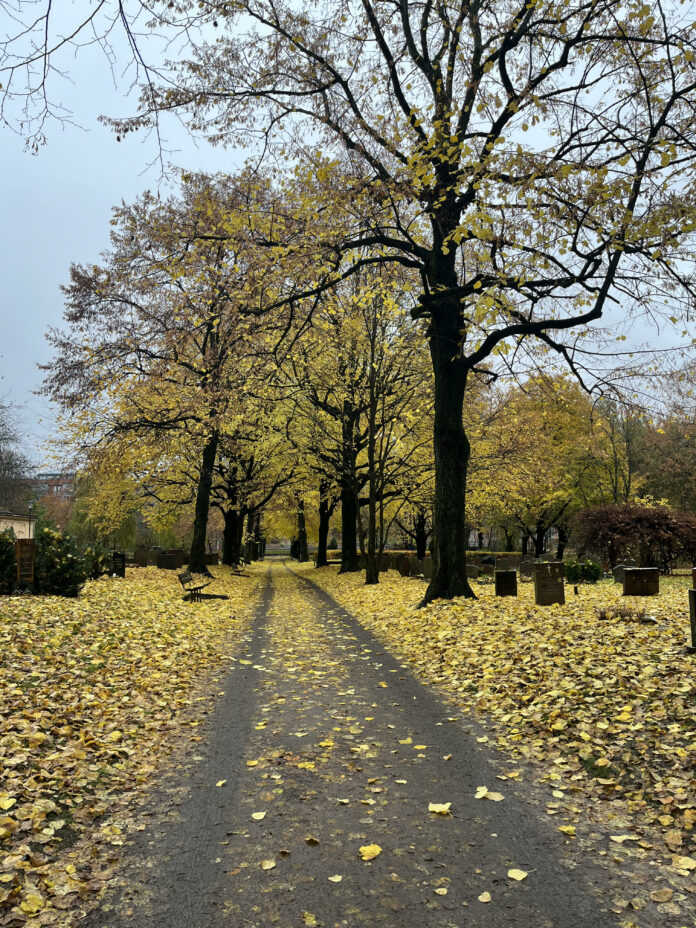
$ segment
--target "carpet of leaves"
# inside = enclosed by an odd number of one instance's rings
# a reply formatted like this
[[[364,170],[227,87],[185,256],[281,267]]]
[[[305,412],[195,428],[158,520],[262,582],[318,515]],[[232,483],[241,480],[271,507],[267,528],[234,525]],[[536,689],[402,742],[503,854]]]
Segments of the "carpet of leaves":
[[[182,590],[174,572],[148,568],[128,571],[126,580],[104,579],[88,583],[78,599],[41,596],[4,597],[0,603],[0,919],[0,925],[54,925],[67,923],[75,908],[101,890],[109,880],[123,840],[122,827],[109,821],[115,808],[129,804],[157,782],[159,765],[184,730],[195,730],[197,703],[205,700],[205,681],[235,646],[250,621],[259,577],[238,577],[219,567],[213,590],[230,598],[193,603],[182,601]]]
[[[623,597],[620,585],[605,580],[594,586],[566,587],[566,605],[536,607],[531,583],[520,584],[519,598],[495,598],[492,583],[472,583],[478,599],[437,602],[420,611],[414,611],[426,588],[422,580],[401,578],[394,570],[381,575],[379,586],[365,586],[362,574],[340,575],[331,569],[307,573],[408,663],[423,681],[439,686],[465,712],[473,713],[489,728],[490,738],[506,755],[529,761],[537,783],[549,791],[546,812],[572,824],[560,826],[570,838],[581,837],[583,820],[608,825],[614,842],[598,851],[623,864],[632,856],[681,876],[680,887],[688,893],[696,892],[696,764],[696,656],[686,652],[689,625],[688,578],[661,578],[661,593],[654,597]],[[672,912],[671,890],[664,889],[654,899]],[[631,904],[618,899],[618,909]]]

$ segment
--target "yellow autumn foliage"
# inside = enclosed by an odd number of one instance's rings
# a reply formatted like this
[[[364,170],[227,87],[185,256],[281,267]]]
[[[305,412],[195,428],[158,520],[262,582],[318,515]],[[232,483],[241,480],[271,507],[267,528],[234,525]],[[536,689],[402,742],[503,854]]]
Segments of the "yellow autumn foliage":
[[[204,685],[249,628],[258,577],[236,577],[225,568],[216,568],[215,591],[230,598],[193,604],[182,600],[182,589],[174,572],[147,568],[127,571],[127,580],[105,579],[89,582],[78,599],[40,596],[3,597],[0,606],[0,798],[0,922],[8,911],[32,917],[48,908],[69,909],[99,890],[109,875],[109,857],[123,841],[124,826],[119,824],[125,790],[130,798],[157,783],[160,762],[183,732],[196,741],[196,699],[212,695]]]

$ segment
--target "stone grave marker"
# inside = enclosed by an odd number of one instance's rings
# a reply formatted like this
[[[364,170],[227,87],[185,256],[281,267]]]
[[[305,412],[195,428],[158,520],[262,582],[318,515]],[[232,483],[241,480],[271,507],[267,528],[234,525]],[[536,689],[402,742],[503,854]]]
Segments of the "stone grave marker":
[[[423,574],[423,567],[424,561],[419,560],[416,556],[411,556],[409,560],[411,568],[411,576],[418,576]]]
[[[411,562],[409,558],[404,555],[400,555],[397,559],[396,563],[396,567],[398,571],[402,577],[409,577],[411,574]]]
[[[480,568],[475,564],[466,563],[465,567],[466,571],[466,575],[468,579],[477,579],[480,573]]]
[[[630,568],[628,567],[624,569],[623,578],[623,595],[646,596],[651,595],[655,595],[659,593],[659,568]]]
[[[690,621],[691,643],[688,649],[691,653],[696,653],[696,588],[688,590]]]
[[[140,567],[148,567],[148,553],[146,549],[137,549],[134,553],[134,558],[135,566]]]
[[[531,579],[533,575],[534,561],[530,558],[523,558],[520,561],[519,568],[520,579]]]
[[[695,591],[696,589],[696,567],[692,568],[692,586]]]
[[[112,577],[117,577],[125,579],[126,560],[126,556],[124,552],[112,551],[112,557],[111,570],[110,572]]]
[[[535,597],[535,601],[537,605],[565,604],[565,598],[563,568],[563,562],[552,562],[534,563],[533,570]]]
[[[423,576],[428,580],[432,579],[433,571],[433,562],[431,557],[427,557],[423,563]]]
[[[502,570],[496,569],[495,574],[495,596],[517,596],[517,572],[513,569],[508,569]]]

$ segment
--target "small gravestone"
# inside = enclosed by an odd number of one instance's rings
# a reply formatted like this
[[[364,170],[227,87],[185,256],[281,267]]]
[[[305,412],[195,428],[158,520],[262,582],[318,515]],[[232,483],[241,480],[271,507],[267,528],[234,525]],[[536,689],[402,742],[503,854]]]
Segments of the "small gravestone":
[[[623,583],[624,577],[624,572],[628,566],[624,564],[620,564],[612,569],[612,575],[615,583]]]
[[[510,570],[495,570],[495,596],[517,596],[517,572],[514,569]]]
[[[380,559],[380,563],[379,568],[381,572],[385,572],[393,568],[392,561],[392,557],[387,554],[383,554]]]
[[[531,579],[533,575],[534,561],[530,558],[521,558],[519,565],[519,570],[520,578]]]
[[[219,564],[219,552],[213,552],[209,553],[206,553],[204,557],[204,563],[208,566],[214,566]]]
[[[402,555],[397,558],[396,563],[396,568],[402,577],[409,577],[411,573],[411,563],[409,557]]]
[[[169,549],[166,553],[174,558],[175,570],[183,567],[186,561],[186,552],[182,549]]]
[[[495,569],[501,571],[512,570],[516,570],[516,565],[514,558],[506,556],[497,556],[495,559]]]
[[[423,563],[423,576],[428,580],[432,579],[433,571],[433,563],[432,558],[427,557]]]
[[[493,577],[495,572],[495,568],[493,564],[487,562],[483,562],[480,566],[480,570],[482,575],[490,577]]]
[[[623,578],[623,595],[644,596],[655,595],[659,593],[659,568],[630,568],[626,567],[624,571]]]
[[[124,552],[113,551],[111,561],[111,576],[125,579],[126,560],[126,556]]]
[[[409,560],[411,568],[411,576],[415,576],[422,575],[423,571],[423,567],[424,561],[419,560],[416,556],[411,556]]]
[[[135,566],[140,567],[148,567],[148,554],[147,550],[143,549],[137,549],[134,553],[134,558]]]
[[[160,569],[173,570],[177,569],[176,557],[172,554],[168,552],[160,552],[157,556],[157,567]]]
[[[465,566],[467,579],[475,579],[479,576],[480,572],[480,568],[475,564],[468,564],[468,562]]]
[[[563,562],[558,562],[534,563],[533,570],[535,597],[536,605],[565,604],[565,596],[563,574]]]

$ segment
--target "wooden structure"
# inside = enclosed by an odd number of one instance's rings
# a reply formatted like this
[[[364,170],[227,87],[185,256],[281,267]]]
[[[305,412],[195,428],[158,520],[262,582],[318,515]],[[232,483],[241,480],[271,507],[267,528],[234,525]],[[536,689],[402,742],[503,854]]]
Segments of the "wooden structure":
[[[18,539],[15,543],[15,554],[17,569],[17,582],[26,585],[33,585],[34,581],[34,574],[36,547],[34,539]]]

